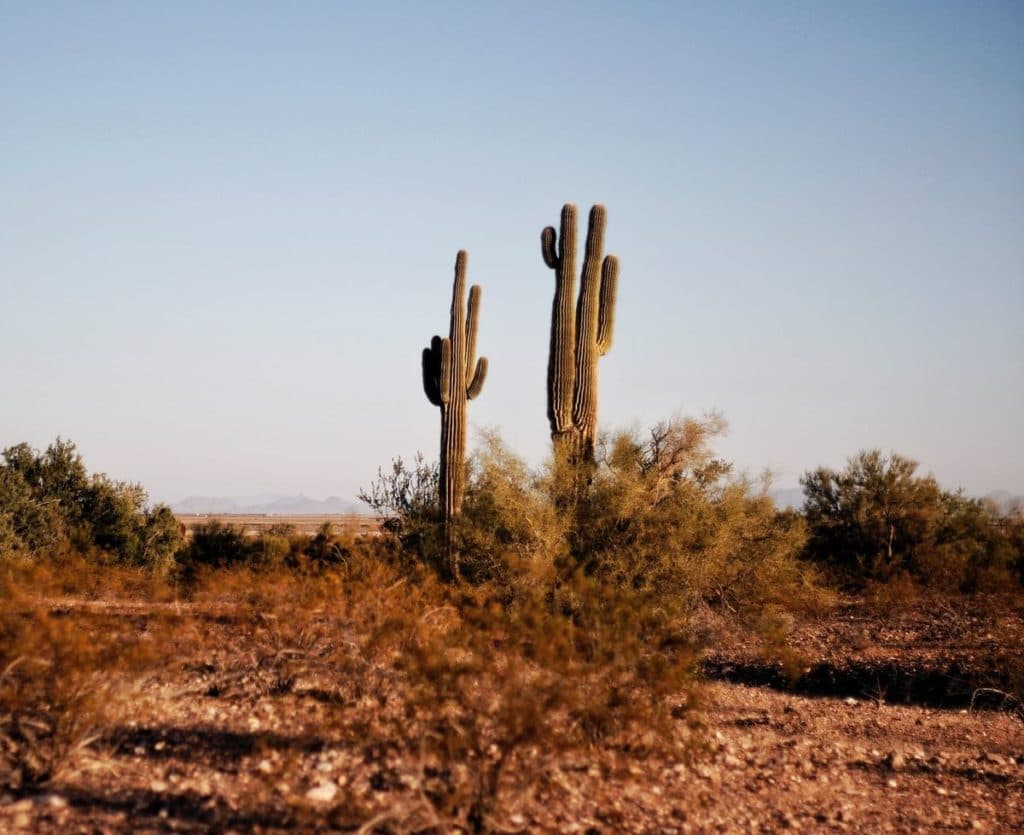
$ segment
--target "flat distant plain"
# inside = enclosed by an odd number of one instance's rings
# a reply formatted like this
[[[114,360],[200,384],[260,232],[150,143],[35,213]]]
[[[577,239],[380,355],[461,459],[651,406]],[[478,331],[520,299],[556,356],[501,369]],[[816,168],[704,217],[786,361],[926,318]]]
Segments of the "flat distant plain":
[[[374,515],[354,514],[305,514],[287,515],[265,514],[191,514],[175,513],[176,517],[189,534],[196,526],[217,522],[238,528],[246,535],[255,536],[274,527],[289,526],[297,533],[312,535],[316,533],[326,524],[330,524],[333,534],[349,533],[353,535],[376,535],[380,532],[379,520]]]

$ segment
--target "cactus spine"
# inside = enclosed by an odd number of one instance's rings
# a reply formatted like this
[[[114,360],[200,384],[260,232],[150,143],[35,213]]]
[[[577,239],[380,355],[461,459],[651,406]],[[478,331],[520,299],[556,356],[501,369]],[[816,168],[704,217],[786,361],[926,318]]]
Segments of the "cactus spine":
[[[429,347],[424,349],[422,357],[423,385],[427,399],[441,410],[440,476],[439,491],[441,517],[449,533],[451,520],[459,514],[464,496],[466,469],[465,463],[467,402],[478,396],[483,386],[488,367],[486,357],[475,358],[481,290],[477,284],[470,287],[467,312],[466,295],[467,252],[460,250],[457,255],[451,308],[449,337],[434,336]]]
[[[593,461],[597,429],[597,361],[611,348],[619,262],[613,254],[602,258],[606,213],[604,206],[596,205],[591,208],[578,299],[575,290],[577,217],[574,204],[565,204],[562,209],[559,234],[549,225],[541,234],[542,254],[547,266],[555,271],[556,281],[552,312],[548,373],[548,417],[556,453],[567,456],[570,461]]]

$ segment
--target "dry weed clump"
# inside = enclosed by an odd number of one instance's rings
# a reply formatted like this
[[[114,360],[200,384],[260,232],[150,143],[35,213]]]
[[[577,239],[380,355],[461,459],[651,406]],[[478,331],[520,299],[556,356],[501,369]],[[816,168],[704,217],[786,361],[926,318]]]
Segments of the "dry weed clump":
[[[503,808],[524,788],[542,778],[551,756],[600,744],[627,751],[635,758],[670,749],[675,755],[689,746],[693,731],[691,708],[695,702],[694,655],[684,624],[677,623],[643,595],[618,592],[581,577],[545,594],[519,588],[510,603],[505,585],[450,588],[427,576],[414,584],[402,578],[371,595],[369,608],[358,611],[363,624],[356,654],[364,681],[376,681],[359,696],[375,695],[381,708],[370,720],[370,727],[353,727],[350,731],[392,741],[419,768],[415,781],[420,802],[393,812],[403,823],[442,828],[456,826],[479,832],[504,827]],[[344,672],[350,681],[358,667],[351,656]]]
[[[382,812],[374,825],[444,830],[492,831],[506,824],[522,791],[545,780],[557,755],[603,749],[634,759],[670,753],[676,757],[690,750],[697,732],[692,708],[696,702],[695,653],[685,617],[671,613],[647,592],[617,589],[581,575],[543,583],[527,568],[511,562],[501,582],[453,586],[442,583],[433,570],[380,559],[367,548],[336,568],[305,577],[289,572],[226,570],[209,574],[194,595],[195,604],[230,611],[237,643],[231,666],[221,669],[223,687],[238,686],[245,694],[314,696],[330,720],[318,733],[335,737],[381,764],[378,780],[410,786],[409,800]],[[202,652],[213,644],[215,628],[192,644]]]
[[[39,596],[39,585],[26,590],[24,575],[18,578],[10,574],[0,579],[0,789],[21,790],[44,784],[74,766],[74,755],[93,740],[104,727],[120,699],[129,694],[139,674],[155,661],[158,642],[151,633],[143,637],[105,624],[91,628],[83,620],[55,612]]]

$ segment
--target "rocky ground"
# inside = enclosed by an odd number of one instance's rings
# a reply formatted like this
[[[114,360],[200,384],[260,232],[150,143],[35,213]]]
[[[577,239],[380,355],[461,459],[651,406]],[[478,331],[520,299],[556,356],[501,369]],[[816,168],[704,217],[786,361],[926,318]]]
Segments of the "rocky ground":
[[[1024,722],[1011,703],[955,704],[970,675],[1006,675],[1004,670],[985,670],[999,647],[1012,651],[1021,625],[1018,611],[944,613],[928,606],[893,619],[856,605],[841,607],[827,618],[789,626],[797,657],[773,663],[751,633],[709,659],[711,673],[743,679],[736,671],[762,670],[757,686],[719,680],[702,687],[699,740],[673,756],[651,755],[619,745],[561,754],[521,750],[504,784],[500,809],[487,824],[493,831],[608,833],[831,831],[872,832],[976,831],[1011,832],[1024,830]],[[246,673],[226,621],[220,649],[204,663],[171,664],[134,695],[118,726],[90,744],[44,792],[4,798],[0,810],[0,831],[52,833],[450,831],[431,800],[439,774],[383,739],[346,733],[332,695],[295,681],[278,688]],[[820,665],[849,670],[875,661],[917,674],[952,669],[956,687],[946,682],[946,704],[936,693],[915,702],[913,687],[890,694],[866,681],[846,694],[812,695],[815,678],[804,683],[805,694],[780,691],[784,679],[799,681]]]

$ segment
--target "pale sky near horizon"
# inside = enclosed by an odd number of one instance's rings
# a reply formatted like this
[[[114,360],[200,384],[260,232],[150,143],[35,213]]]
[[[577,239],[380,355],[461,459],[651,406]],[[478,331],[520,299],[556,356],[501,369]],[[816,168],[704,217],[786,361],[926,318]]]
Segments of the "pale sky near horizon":
[[[838,466],[858,449],[875,446],[912,456],[948,486],[1024,493],[1024,6],[1019,2],[396,3],[242,2],[0,2],[0,447],[24,440],[42,448],[58,434],[76,441],[91,468],[144,484],[155,499],[272,492],[353,497],[393,455],[436,457],[438,418],[421,391],[419,355],[432,334],[446,331],[454,255],[468,248],[471,279],[484,285],[479,348],[491,361],[490,379],[469,413],[473,425],[497,427],[515,450],[538,462],[548,447],[544,385],[553,275],[542,263],[537,237],[566,201],[608,205],[607,248],[622,260],[615,346],[599,367],[603,426],[648,425],[663,416],[721,410],[732,427],[718,449],[753,475],[769,467],[785,487],[816,465]]]

